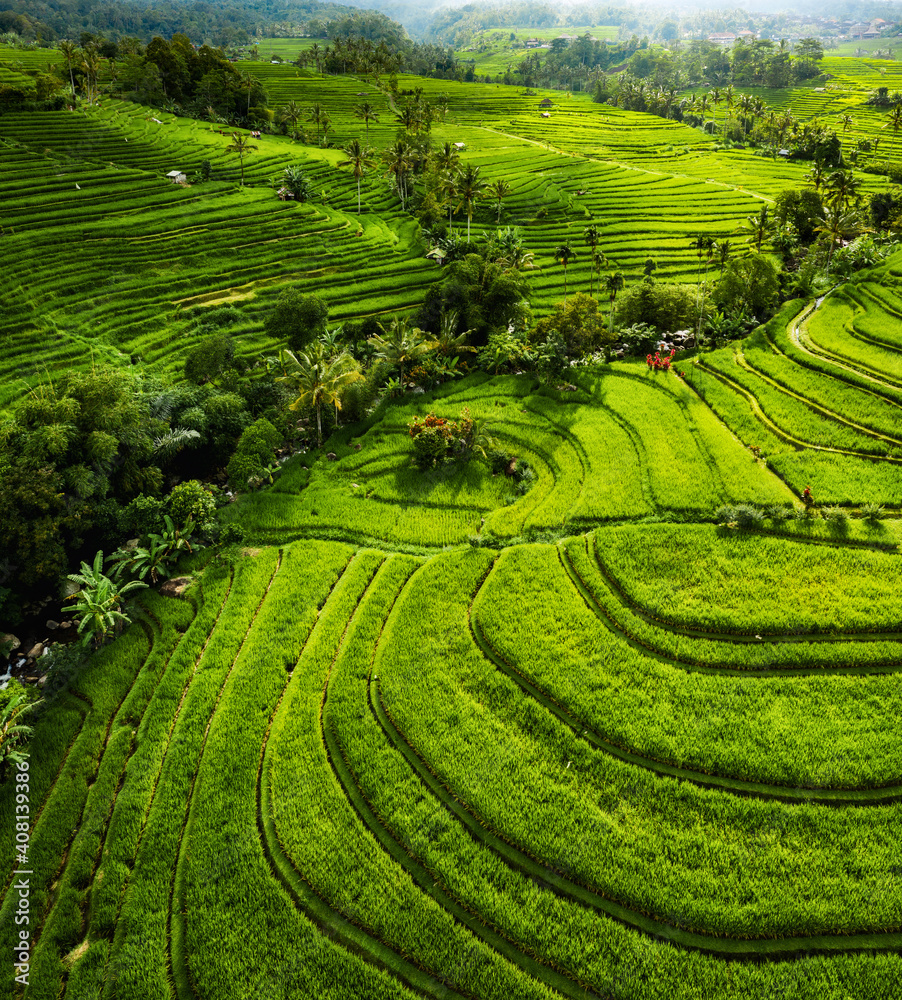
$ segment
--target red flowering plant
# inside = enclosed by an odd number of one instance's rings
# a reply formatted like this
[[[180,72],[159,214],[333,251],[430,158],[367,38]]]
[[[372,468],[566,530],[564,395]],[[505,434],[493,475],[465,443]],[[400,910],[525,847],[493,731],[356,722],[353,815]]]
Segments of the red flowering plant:
[[[473,449],[479,435],[476,423],[471,416],[468,408],[464,408],[456,421],[443,418],[431,413],[421,419],[415,416],[408,426],[408,433],[413,440],[414,452],[414,464],[421,469],[427,469],[445,461],[462,456]]]
[[[673,348],[668,354],[662,355],[658,350],[653,354],[649,353],[646,357],[646,362],[649,370],[655,372],[662,371],[666,372],[670,371],[676,351]]]

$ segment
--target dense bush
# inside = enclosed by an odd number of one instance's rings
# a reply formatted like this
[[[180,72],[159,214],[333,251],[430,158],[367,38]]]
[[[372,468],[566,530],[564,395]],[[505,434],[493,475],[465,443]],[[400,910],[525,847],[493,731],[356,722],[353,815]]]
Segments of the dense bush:
[[[642,323],[647,324],[662,332],[670,332],[681,329],[691,329],[697,325],[700,306],[704,304],[706,313],[710,311],[710,307],[697,286],[693,285],[645,280],[635,285],[622,294],[617,301],[615,316],[618,323],[625,326]]]

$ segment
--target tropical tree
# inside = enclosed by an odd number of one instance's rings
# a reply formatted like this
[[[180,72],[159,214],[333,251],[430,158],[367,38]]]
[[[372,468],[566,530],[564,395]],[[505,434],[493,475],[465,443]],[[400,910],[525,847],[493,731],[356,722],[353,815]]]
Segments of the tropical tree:
[[[289,407],[293,412],[313,407],[316,413],[318,446],[322,446],[322,406],[333,405],[337,416],[342,404],[341,398],[348,386],[362,379],[359,363],[347,352],[329,356],[321,343],[313,343],[307,351],[296,354],[286,349],[279,353],[283,375],[277,380],[286,384],[296,397]]]
[[[282,186],[288,190],[297,202],[306,202],[309,198],[313,188],[312,183],[309,178],[299,166],[289,166],[283,171],[282,182]]]
[[[436,348],[437,342],[429,338],[428,334],[418,327],[412,327],[408,319],[395,317],[387,327],[380,323],[382,334],[371,337],[368,342],[374,350],[375,357],[388,361],[392,366],[402,369]]]
[[[386,149],[382,155],[383,162],[386,167],[387,173],[393,174],[394,184],[401,200],[403,210],[407,196],[407,178],[413,169],[413,149],[405,139],[398,139],[394,144]]]
[[[338,164],[340,168],[351,170],[353,176],[356,180],[357,186],[358,216],[361,212],[360,193],[360,183],[362,178],[374,164],[373,154],[374,150],[367,145],[361,145],[359,139],[353,139],[344,149],[346,160]]]
[[[562,265],[564,273],[564,302],[566,305],[567,297],[567,269],[570,262],[577,256],[568,241],[555,249],[554,256],[558,263]]]
[[[610,304],[609,327],[609,338],[613,340],[613,330],[614,308],[616,297],[618,293],[625,286],[625,280],[622,272],[619,270],[606,275],[604,281],[604,286],[609,298]]]
[[[824,183],[827,202],[837,206],[844,211],[857,201],[860,196],[860,181],[854,176],[853,172],[840,169],[832,172],[826,179]]]
[[[377,112],[370,102],[366,101],[354,107],[354,113],[355,117],[363,121],[365,125],[367,141],[368,139],[368,131],[370,122],[378,123],[379,117]]]
[[[244,186],[244,157],[258,148],[256,145],[252,144],[249,137],[241,133],[231,133],[231,144],[226,147],[226,152],[235,154],[239,157],[241,172],[241,186]]]
[[[902,128],[902,103],[896,103],[892,111],[886,116],[888,120],[882,128],[891,128],[895,136]]]
[[[495,199],[497,208],[496,225],[500,225],[500,217],[503,201],[511,191],[511,187],[507,181],[503,179],[499,179],[489,185],[489,193],[491,197]]]
[[[460,173],[458,190],[459,196],[458,208],[466,211],[468,223],[467,232],[467,242],[470,243],[470,230],[473,211],[476,203],[484,196],[486,184],[479,176],[480,168],[474,167],[472,163],[468,163],[464,171]]]
[[[861,218],[857,212],[844,210],[839,204],[835,203],[826,207],[823,217],[817,220],[819,225],[814,229],[828,239],[827,277],[829,274],[833,256],[837,246],[841,245],[845,240],[852,239],[862,231]]]
[[[729,240],[724,239],[717,241],[712,245],[719,264],[720,273],[722,274],[725,266],[730,256],[732,247]]]
[[[66,59],[70,76],[70,80],[73,99],[75,96],[75,87],[73,65],[73,61],[77,54],[78,48],[72,41],[64,40],[57,45],[60,51]]]
[[[293,100],[279,110],[278,115],[280,121],[293,129],[297,129],[304,114],[304,108]]]
[[[600,249],[595,248],[592,250],[591,267],[591,276],[597,276],[599,290],[600,289],[601,275],[602,270],[606,270],[610,265],[610,261]],[[590,293],[591,291],[592,283],[590,280]]]
[[[758,214],[753,216],[748,216],[744,222],[740,224],[737,231],[745,234],[745,242],[755,244],[756,251],[760,252],[762,244],[768,237],[774,227],[769,217],[769,211],[767,206],[762,206]]]
[[[448,205],[449,232],[452,232],[452,212],[456,211],[456,206],[455,204],[458,193],[458,181],[457,174],[453,171],[449,170],[440,177],[438,184],[438,190],[441,195],[444,202]]]
[[[130,621],[129,617],[122,611],[125,596],[132,591],[147,587],[145,583],[138,581],[123,583],[111,579],[103,573],[103,551],[98,551],[92,565],[83,561],[80,574],[68,574],[67,579],[81,588],[70,598],[76,601],[74,612],[79,620],[77,632],[83,635],[83,641],[96,647]]]

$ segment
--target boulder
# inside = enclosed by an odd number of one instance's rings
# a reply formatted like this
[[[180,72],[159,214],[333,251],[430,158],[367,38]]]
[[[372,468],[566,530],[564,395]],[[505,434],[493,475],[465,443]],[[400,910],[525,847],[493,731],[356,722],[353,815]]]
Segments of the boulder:
[[[11,633],[0,634],[0,655],[9,656],[21,646],[21,640]]]
[[[51,619],[48,619],[45,624],[46,628],[51,631],[55,631],[60,627],[60,623],[57,622]]]
[[[26,657],[29,659],[36,659],[42,655],[44,651],[44,643],[37,643],[27,652]]]
[[[177,577],[166,581],[159,587],[159,593],[163,596],[176,598],[180,598],[193,580],[189,577]]]
[[[332,452],[328,452],[326,457],[331,461],[336,461],[338,457],[336,453]]]

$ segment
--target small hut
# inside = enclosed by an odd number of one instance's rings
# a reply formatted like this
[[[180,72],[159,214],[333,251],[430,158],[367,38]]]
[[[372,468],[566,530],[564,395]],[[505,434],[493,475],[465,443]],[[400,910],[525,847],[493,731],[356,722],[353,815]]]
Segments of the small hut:
[[[173,183],[180,184],[185,184],[187,181],[187,176],[184,172],[177,170],[172,170],[166,174],[167,178],[171,180]]]
[[[553,103],[550,98],[546,98],[541,101],[539,107],[542,108],[549,108],[553,107]]]

